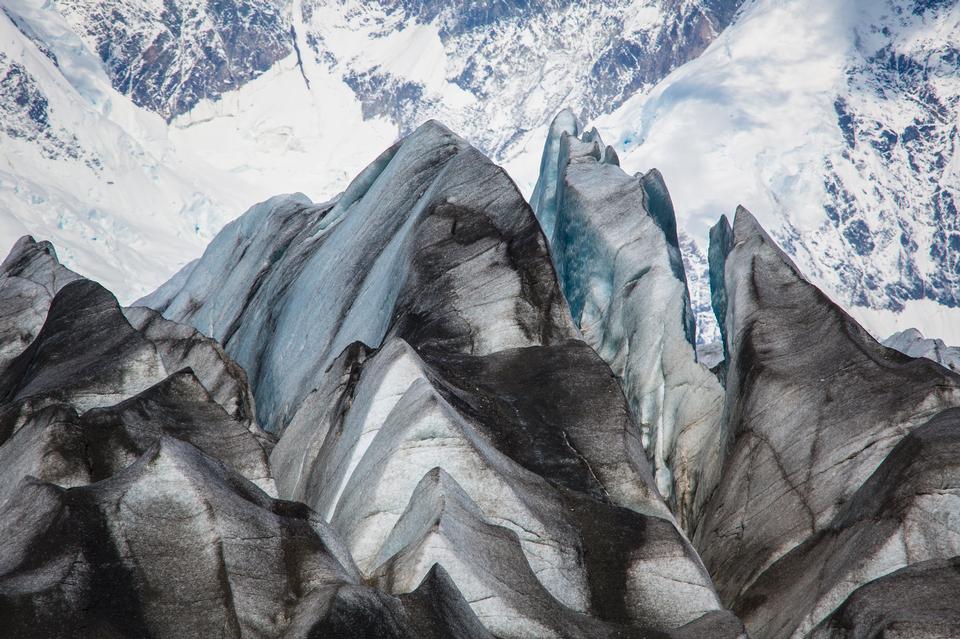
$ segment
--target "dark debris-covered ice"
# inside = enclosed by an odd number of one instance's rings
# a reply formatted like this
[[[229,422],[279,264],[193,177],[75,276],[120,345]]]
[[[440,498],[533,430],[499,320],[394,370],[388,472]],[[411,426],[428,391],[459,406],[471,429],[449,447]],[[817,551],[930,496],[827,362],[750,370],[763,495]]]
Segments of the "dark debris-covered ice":
[[[626,175],[595,130],[586,133],[568,112],[552,127],[532,207],[504,172],[446,127],[431,121],[380,155],[336,200],[318,205],[301,195],[278,196],[255,206],[224,229],[199,259],[131,308],[122,308],[108,290],[60,266],[52,245],[24,237],[0,268],[0,629],[14,637],[556,638],[921,637],[954,636],[960,614],[957,557],[960,553],[960,376],[938,363],[882,346],[807,280],[744,208],[712,234],[710,283],[724,343],[698,353],[671,197],[659,172]]]

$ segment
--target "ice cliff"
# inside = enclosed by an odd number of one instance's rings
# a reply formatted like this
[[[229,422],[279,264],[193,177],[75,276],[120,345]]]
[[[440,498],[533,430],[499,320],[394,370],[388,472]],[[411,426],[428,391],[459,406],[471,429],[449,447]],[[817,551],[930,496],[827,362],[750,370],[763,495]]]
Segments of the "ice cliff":
[[[806,279],[745,209],[717,223],[708,259],[725,360],[711,370],[698,362],[687,284],[670,196],[658,172],[626,175],[595,130],[582,135],[574,118],[564,113],[553,123],[532,208],[503,170],[444,126],[430,121],[383,153],[334,201],[318,204],[301,195],[278,196],[253,207],[218,234],[203,256],[133,307],[123,309],[107,289],[60,266],[52,245],[24,237],[0,267],[0,426],[0,620],[17,637],[546,638],[866,637],[885,631],[932,639],[960,632],[956,577],[960,376],[935,362],[882,346]]]

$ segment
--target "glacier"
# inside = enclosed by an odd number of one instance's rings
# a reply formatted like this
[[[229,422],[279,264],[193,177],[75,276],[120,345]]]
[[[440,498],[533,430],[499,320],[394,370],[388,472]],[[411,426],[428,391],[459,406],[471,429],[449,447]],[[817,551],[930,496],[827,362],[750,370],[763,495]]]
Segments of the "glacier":
[[[894,334],[882,341],[884,345],[898,350],[913,357],[926,357],[956,372],[960,372],[960,347],[946,345],[943,340],[926,338],[916,329],[911,328]]]
[[[226,228],[191,271],[139,302],[217,337],[250,373],[260,419],[280,440],[270,457],[281,491],[321,512],[341,533],[362,575],[396,593],[414,587],[439,560],[485,626],[498,636],[615,636],[627,624],[666,630],[714,616],[708,627],[730,627],[702,565],[661,498],[627,402],[602,360],[578,337],[535,216],[505,173],[444,127],[428,122],[374,162],[333,202],[315,206],[302,196],[278,197],[257,206]],[[615,546],[600,550],[599,540],[576,532],[596,519],[618,531]],[[621,553],[626,562],[612,573],[582,558],[597,553]],[[627,532],[641,524],[663,552],[643,553]],[[574,401],[586,384],[598,395],[589,408]],[[625,593],[613,594],[618,578],[630,586]],[[476,545],[488,559],[467,559]],[[343,253],[348,242],[359,249]]]
[[[0,109],[3,124],[0,128],[0,234],[7,242],[29,233],[55,239],[65,262],[85,275],[108,283],[127,303],[153,289],[181,265],[196,256],[225,222],[254,197],[251,189],[205,162],[201,155],[175,148],[160,117],[139,109],[110,87],[109,79],[62,18],[50,8],[24,2],[10,2],[0,11]]]
[[[912,327],[957,344],[954,210],[955,64],[958,16],[952,3],[897,0],[807,6],[795,0],[655,2],[500,2],[456,12],[442,3],[268,2],[137,1],[118,8],[101,3],[9,1],[2,7],[5,95],[20,96],[4,105],[0,232],[8,245],[27,232],[56,241],[65,264],[105,284],[126,303],[140,297],[199,254],[220,228],[251,203],[284,192],[302,192],[319,202],[335,197],[384,148],[432,117],[442,119],[505,167],[526,196],[535,188],[542,145],[553,115],[566,105],[587,125],[603,130],[629,173],[658,167],[674,191],[680,243],[701,347],[720,342],[711,307],[707,271],[708,229],[719,215],[746,203],[804,270],[878,338]],[[810,57],[811,43],[829,56]],[[791,32],[785,41],[768,34]]]
[[[136,0],[126,3],[8,0],[0,10],[0,245],[13,246],[0,268],[0,544],[0,627],[18,637],[529,637],[822,638],[960,636],[957,436],[960,417],[956,276],[957,3],[928,0],[853,1],[729,0],[480,3],[458,8],[434,2]]]
[[[542,174],[533,195],[533,208],[550,243],[551,255],[572,315],[585,341],[607,362],[620,381],[642,434],[642,441],[654,467],[659,491],[673,503],[684,524],[691,515],[698,493],[709,494],[712,479],[700,487],[701,478],[712,478],[719,453],[718,424],[722,391],[718,378],[697,361],[695,324],[677,232],[677,224],[669,193],[658,171],[632,177],[620,170],[615,152],[603,143],[596,129],[580,135],[580,124],[571,112],[563,112],[554,119],[541,162]]]
[[[56,241],[65,264],[105,284],[127,303],[145,294],[200,253],[218,231],[249,204],[283,192],[303,192],[320,201],[336,196],[382,149],[430,118],[442,117],[484,149],[503,148],[496,158],[518,157],[512,171],[532,174],[536,169],[517,156],[520,146],[535,146],[551,115],[577,93],[579,107],[592,114],[610,107],[598,95],[618,96],[650,85],[675,66],[697,55],[732,19],[740,0],[703,1],[662,8],[650,0],[625,0],[615,3],[553,3],[531,14],[527,3],[507,3],[488,13],[482,6],[462,14],[436,4],[283,1],[263,3],[139,0],[116,7],[117,3],[9,0],[0,16],[3,95],[12,99],[1,106],[0,232],[5,245],[28,232]],[[571,52],[566,47],[573,37],[552,39],[548,50],[542,50],[543,34],[558,29],[570,35],[588,30],[593,44]],[[489,66],[491,55],[511,47],[509,72]],[[517,140],[510,118],[522,117],[526,137]],[[522,114],[501,107],[523,101]],[[529,93],[526,88],[537,83],[551,91]],[[617,81],[585,83],[614,73]]]
[[[960,375],[928,357],[916,358],[882,345],[808,279],[753,215],[743,208],[714,225],[707,272],[723,342],[711,355],[724,360],[709,369],[700,361],[680,234],[666,181],[657,170],[629,176],[595,129],[582,133],[574,114],[562,113],[544,147],[541,177],[533,207],[502,168],[440,123],[429,121],[379,155],[337,198],[317,204],[303,194],[278,195],[254,206],[219,232],[203,254],[133,306],[123,307],[108,290],[62,266],[51,243],[23,237],[0,267],[0,387],[0,599],[0,621],[22,637],[131,636],[525,638],[849,638],[888,628],[924,639],[956,634],[957,454]]]

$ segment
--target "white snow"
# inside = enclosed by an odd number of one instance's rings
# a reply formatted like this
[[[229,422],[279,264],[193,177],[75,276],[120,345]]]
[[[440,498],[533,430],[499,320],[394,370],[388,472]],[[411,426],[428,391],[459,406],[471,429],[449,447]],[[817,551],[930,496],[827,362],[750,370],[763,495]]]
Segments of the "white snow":
[[[125,303],[151,290],[196,256],[223,225],[250,205],[278,193],[303,192],[315,201],[326,201],[403,132],[392,116],[365,116],[361,102],[343,78],[349,74],[380,74],[424,91],[413,121],[436,117],[486,150],[493,150],[527,197],[538,175],[538,162],[549,120],[560,105],[582,106],[594,57],[608,44],[610,20],[621,20],[623,33],[655,33],[669,16],[649,0],[589,3],[497,23],[484,33],[468,33],[445,41],[443,12],[429,23],[406,19],[402,12],[359,2],[293,2],[291,13],[303,70],[292,53],[268,72],[219,100],[203,102],[168,125],[112,88],[94,50],[72,28],[53,3],[8,0],[3,7],[59,58],[59,68],[52,63],[6,16],[0,16],[0,51],[25,66],[50,100],[51,127],[85,154],[81,160],[46,159],[35,142],[0,136],[0,246],[28,232],[54,241],[65,264],[104,283]],[[616,148],[628,173],[658,168],[663,174],[676,206],[683,234],[693,238],[704,255],[706,230],[721,215],[744,203],[778,239],[798,238],[793,255],[804,271],[878,336],[916,324],[926,334],[958,343],[958,313],[928,302],[909,302],[902,314],[876,309],[885,299],[882,287],[871,293],[870,307],[853,306],[849,286],[840,281],[833,265],[880,273],[882,283],[900,276],[895,230],[903,210],[871,194],[878,183],[885,194],[909,184],[909,173],[902,157],[889,168],[869,157],[846,160],[833,100],[852,94],[867,115],[880,112],[894,128],[906,126],[916,114],[909,94],[871,102],[868,87],[854,95],[847,79],[851,64],[890,38],[899,50],[921,55],[935,43],[960,42],[960,7],[946,7],[939,18],[908,19],[892,10],[900,1],[750,0],[741,15],[702,55],[593,123]],[[852,252],[836,228],[825,225],[824,159],[871,213],[865,220],[882,245],[873,256]],[[937,240],[926,216],[927,191],[906,189],[914,239],[923,249]],[[484,61],[492,70],[478,86],[489,94],[481,98],[456,84],[470,64]],[[940,267],[922,249],[911,254],[922,277],[930,278]],[[960,156],[948,157],[942,181],[945,189],[960,175]],[[939,77],[937,86],[957,86],[957,77]],[[147,13],[158,11],[159,3],[143,3]],[[892,36],[874,26],[892,24]]]
[[[853,152],[847,150],[834,101],[845,98],[861,117],[881,122],[898,134],[914,121],[931,117],[907,83],[876,87],[858,70],[869,63],[866,58],[888,43],[896,51],[934,62],[936,52],[960,43],[960,4],[916,16],[901,0],[863,0],[839,3],[831,0],[754,0],[743,7],[741,17],[721,34],[700,57],[677,69],[648,93],[635,95],[616,111],[592,123],[615,145],[625,169],[631,173],[658,167],[670,190],[682,228],[705,254],[707,231],[721,214],[731,215],[738,204],[745,205],[788,251],[808,277],[880,338],[912,325],[955,344],[960,333],[960,310],[925,300],[907,302],[904,311],[876,310],[890,301],[884,285],[905,282],[930,286],[931,278],[945,276],[950,282],[953,261],[937,262],[930,258],[929,248],[945,241],[932,235],[938,226],[931,210],[931,197],[937,187],[956,193],[959,157],[947,151],[946,166],[939,174],[912,170],[902,142],[889,160],[881,157],[864,138]],[[841,211],[841,224],[830,222],[824,206],[832,201],[825,186],[833,174],[855,201],[856,215]],[[936,72],[929,82],[948,109],[960,91],[960,75]],[[876,248],[863,255],[841,232],[852,219],[867,226]],[[903,249],[899,237],[904,225],[919,248]],[[917,273],[911,273],[905,264],[916,264]]]
[[[88,53],[76,53],[77,41],[57,48],[59,68],[4,15],[0,13],[0,49],[7,57],[6,65],[20,64],[46,98],[52,140],[45,151],[31,139],[0,135],[0,243],[9,248],[19,236],[28,233],[54,242],[65,265],[105,284],[125,303],[151,290],[200,252],[213,235],[253,197],[243,184],[216,170],[197,156],[172,146],[166,136],[166,126],[158,116],[139,110],[86,69],[89,61]],[[30,24],[52,32],[61,27],[54,9],[47,6],[39,17],[33,8]]]
[[[688,233],[705,245],[708,231],[722,212],[730,214],[739,203],[749,207],[766,227],[775,226],[783,215],[812,229],[823,214],[817,195],[821,192],[819,154],[842,142],[834,132],[833,98],[840,89],[849,41],[846,20],[836,2],[816,0],[813,7],[799,2],[761,2],[746,19],[734,24],[697,60],[677,70],[648,94],[635,97],[614,113],[598,119],[594,125],[614,143],[628,172],[655,167],[663,174]]]
[[[951,345],[960,345],[960,310],[947,308],[930,300],[915,300],[907,303],[903,311],[898,313],[886,310],[880,310],[861,307],[850,308],[851,314],[878,339],[882,339],[909,328],[919,328],[925,336],[938,338]]]
[[[238,178],[251,192],[250,204],[280,193],[303,192],[316,201],[328,200],[344,189],[358,173],[397,138],[396,126],[382,119],[364,120],[359,104],[350,88],[323,67],[304,60],[305,71],[311,84],[309,89],[296,63],[296,55],[290,55],[260,77],[217,101],[203,101],[196,108],[173,121],[169,136],[177,147],[205,157],[211,165]],[[242,208],[234,211],[234,217],[242,212]]]

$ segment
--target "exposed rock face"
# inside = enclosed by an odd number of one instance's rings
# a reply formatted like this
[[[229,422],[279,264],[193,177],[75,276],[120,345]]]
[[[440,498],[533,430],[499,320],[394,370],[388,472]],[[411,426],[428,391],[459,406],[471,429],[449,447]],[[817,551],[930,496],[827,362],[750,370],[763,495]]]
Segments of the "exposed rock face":
[[[531,201],[550,243],[553,260],[573,317],[585,341],[599,353],[616,374],[642,431],[643,443],[653,464],[659,490],[670,499],[683,524],[692,524],[719,471],[719,421],[723,392],[716,377],[697,362],[694,318],[691,309],[672,205],[661,176],[655,171],[631,178],[619,168],[614,150],[603,145],[596,130],[579,137],[579,125],[572,114],[564,111],[554,120],[541,163],[541,176]]]
[[[202,99],[217,99],[221,94],[238,88],[262,74],[293,50],[289,4],[281,0],[254,2],[247,0],[227,0],[216,2],[197,0],[168,0],[162,3],[139,0],[123,4],[58,0],[55,5],[87,46],[98,55],[115,88],[130,97],[134,103],[156,112],[168,119],[190,110]]]
[[[262,75],[287,56],[295,53],[305,80],[320,80],[319,92],[329,91],[341,82],[354,92],[366,118],[387,117],[404,135],[428,118],[444,114],[492,154],[502,154],[521,132],[541,127],[564,101],[572,100],[585,118],[611,111],[637,92],[646,90],[676,67],[698,56],[732,20],[742,0],[695,0],[663,2],[642,0],[528,2],[524,0],[501,0],[460,6],[436,0],[390,0],[360,5],[344,0],[261,1],[135,0],[121,4],[99,0],[57,0],[53,6],[101,63],[113,86],[136,103],[169,119],[188,111],[203,99],[216,100]],[[396,52],[398,32],[425,31],[413,44],[419,57],[443,69],[437,79],[400,65],[383,64],[382,58],[357,55],[355,47]],[[456,91],[462,96],[455,106],[447,100]],[[316,77],[320,68],[333,78]],[[504,126],[511,117],[513,128]]]
[[[694,539],[725,603],[741,614],[752,634],[764,637],[805,636],[857,587],[889,571],[917,561],[959,554],[953,543],[955,523],[929,515],[934,511],[957,513],[952,486],[956,473],[952,444],[957,432],[956,412],[940,412],[960,404],[960,377],[928,360],[911,358],[880,345],[803,277],[746,210],[739,209],[732,231],[711,234],[731,239],[719,253],[724,267],[725,305],[717,309],[723,322],[729,356],[724,415],[728,451],[720,484],[708,502]]]
[[[348,1],[305,0],[298,6],[305,33],[303,53],[342,78],[362,104],[364,116],[387,118],[406,134],[429,117],[441,117],[496,160],[507,158],[525,133],[545,125],[560,106],[571,105],[578,114],[589,119],[610,112],[634,94],[644,92],[679,65],[700,55],[713,39],[732,22],[742,0],[693,0],[661,2],[657,0],[554,0],[532,3],[526,0],[504,0],[456,5],[436,0],[384,0],[359,11]],[[421,63],[438,64],[441,74],[412,73],[400,65],[384,64],[381,51],[414,41]]]
[[[263,423],[281,438],[271,457],[281,496],[304,501],[330,521],[343,538],[362,575],[393,593],[410,592],[438,562],[485,626],[498,637],[610,637],[674,631],[693,622],[684,632],[737,636],[740,624],[722,612],[710,580],[659,494],[629,407],[607,364],[577,335],[536,219],[504,172],[443,127],[430,122],[381,156],[333,204],[313,205],[298,195],[258,205],[222,233],[199,262],[143,302],[218,339],[249,372]]]

